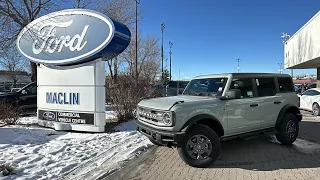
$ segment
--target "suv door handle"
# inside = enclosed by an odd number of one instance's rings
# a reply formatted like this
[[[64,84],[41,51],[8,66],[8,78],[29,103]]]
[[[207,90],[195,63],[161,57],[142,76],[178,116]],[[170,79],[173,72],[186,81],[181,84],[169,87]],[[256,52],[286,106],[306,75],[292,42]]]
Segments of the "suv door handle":
[[[251,104],[250,107],[257,107],[259,105],[257,104]]]
[[[280,101],[275,101],[274,104],[280,104],[282,102]]]

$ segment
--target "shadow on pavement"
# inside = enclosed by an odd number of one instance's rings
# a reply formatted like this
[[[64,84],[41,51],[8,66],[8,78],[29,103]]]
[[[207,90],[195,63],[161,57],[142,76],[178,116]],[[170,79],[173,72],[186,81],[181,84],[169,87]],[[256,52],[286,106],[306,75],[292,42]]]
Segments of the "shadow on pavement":
[[[320,167],[320,121],[316,122],[302,121],[300,124],[300,133],[297,140],[295,141],[293,145],[289,146],[282,145],[277,141],[275,136],[260,136],[250,140],[235,139],[228,141],[222,143],[222,150],[219,158],[211,168],[241,168],[249,170],[265,171],[269,171],[281,169],[311,168]]]

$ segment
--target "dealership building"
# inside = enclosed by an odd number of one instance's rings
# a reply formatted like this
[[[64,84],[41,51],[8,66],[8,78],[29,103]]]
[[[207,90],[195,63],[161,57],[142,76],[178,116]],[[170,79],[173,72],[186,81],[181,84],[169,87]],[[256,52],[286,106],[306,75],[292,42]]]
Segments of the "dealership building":
[[[306,69],[317,68],[317,86],[320,87],[320,11],[315,15],[304,25],[293,35],[284,43],[284,65],[286,69]]]

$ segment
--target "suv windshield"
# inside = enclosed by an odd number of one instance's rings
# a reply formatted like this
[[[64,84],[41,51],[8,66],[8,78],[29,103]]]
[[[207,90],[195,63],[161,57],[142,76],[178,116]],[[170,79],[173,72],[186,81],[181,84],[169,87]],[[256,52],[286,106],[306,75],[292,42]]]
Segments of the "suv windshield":
[[[195,95],[204,96],[221,95],[225,87],[227,80],[227,78],[206,78],[204,79],[195,79],[190,82],[183,93],[185,95]]]

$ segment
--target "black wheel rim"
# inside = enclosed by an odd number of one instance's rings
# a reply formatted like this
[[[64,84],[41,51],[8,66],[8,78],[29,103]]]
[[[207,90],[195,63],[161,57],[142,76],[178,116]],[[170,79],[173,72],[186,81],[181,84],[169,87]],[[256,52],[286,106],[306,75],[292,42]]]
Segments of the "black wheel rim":
[[[207,137],[203,135],[194,135],[187,141],[186,148],[187,152],[191,158],[199,160],[207,159],[213,150],[214,148],[213,144],[208,137]]]
[[[286,128],[286,132],[288,137],[291,138],[292,138],[296,135],[297,129],[295,121],[291,120],[287,123]]]

